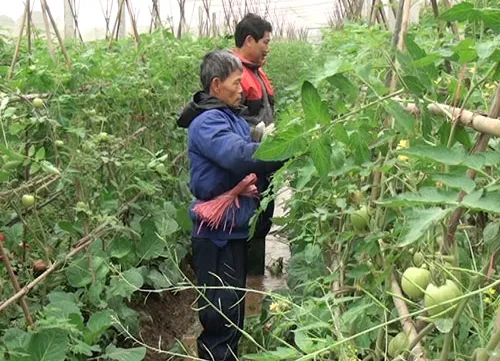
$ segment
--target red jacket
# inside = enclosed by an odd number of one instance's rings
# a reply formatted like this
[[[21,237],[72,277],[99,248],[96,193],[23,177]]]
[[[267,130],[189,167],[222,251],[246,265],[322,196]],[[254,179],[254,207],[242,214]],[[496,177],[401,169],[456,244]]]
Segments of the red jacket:
[[[271,114],[274,113],[274,91],[272,85],[267,76],[260,66],[251,62],[235,52],[233,53],[242,61],[243,67],[243,74],[241,84],[242,85],[244,98],[243,103],[248,109],[248,113],[243,115],[250,123],[254,123],[245,115],[247,115],[251,118],[258,116],[265,104],[264,101],[264,95],[266,92],[271,109]],[[262,84],[265,88],[265,93],[264,93]]]

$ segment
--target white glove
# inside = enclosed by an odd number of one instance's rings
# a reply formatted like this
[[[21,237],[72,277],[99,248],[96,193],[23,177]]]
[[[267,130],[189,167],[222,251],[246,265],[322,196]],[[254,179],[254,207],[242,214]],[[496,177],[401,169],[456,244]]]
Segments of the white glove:
[[[263,135],[262,139],[265,139],[267,135],[268,136],[273,134],[275,130],[275,126],[274,123],[272,123],[270,124],[264,128]]]

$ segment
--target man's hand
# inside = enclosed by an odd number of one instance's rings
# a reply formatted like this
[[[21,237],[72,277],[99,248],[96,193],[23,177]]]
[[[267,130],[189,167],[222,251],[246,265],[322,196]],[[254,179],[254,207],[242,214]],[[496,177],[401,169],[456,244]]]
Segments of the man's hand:
[[[274,123],[272,123],[270,124],[264,128],[262,140],[264,140],[268,135],[272,135],[273,134],[275,130],[275,126]]]
[[[261,122],[257,124],[251,133],[253,141],[258,142],[260,142],[264,140],[266,136],[267,136],[274,133],[275,127],[274,123],[269,124],[271,125],[265,126],[265,123],[261,121]]]

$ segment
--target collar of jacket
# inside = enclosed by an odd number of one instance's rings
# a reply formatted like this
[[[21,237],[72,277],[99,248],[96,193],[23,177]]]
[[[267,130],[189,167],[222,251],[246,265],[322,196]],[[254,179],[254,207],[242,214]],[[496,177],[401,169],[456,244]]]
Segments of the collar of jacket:
[[[243,65],[255,71],[259,69],[260,67],[260,65],[250,61],[241,55],[234,49],[233,52],[233,54],[237,56],[241,61]]]

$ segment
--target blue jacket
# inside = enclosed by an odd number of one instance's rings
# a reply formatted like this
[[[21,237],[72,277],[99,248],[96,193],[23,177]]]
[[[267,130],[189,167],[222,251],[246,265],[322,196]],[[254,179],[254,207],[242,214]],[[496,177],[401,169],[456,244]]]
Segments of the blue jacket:
[[[239,115],[242,109],[233,109],[203,92],[199,92],[193,97],[193,101],[186,107],[178,121],[181,127],[188,127],[188,152],[190,164],[190,189],[196,200],[191,203],[190,214],[193,224],[192,237],[208,238],[213,240],[246,239],[249,235],[249,222],[258,207],[259,199],[239,196],[240,208],[232,207],[226,212],[224,220],[225,226],[221,225],[217,230],[204,226],[200,226],[200,221],[192,209],[198,202],[211,200],[234,187],[246,176],[251,173],[256,173],[259,179],[258,186],[271,173],[277,170],[284,162],[267,162],[254,159],[253,156],[259,145],[251,140],[249,124]],[[233,218],[234,225],[230,233]]]

